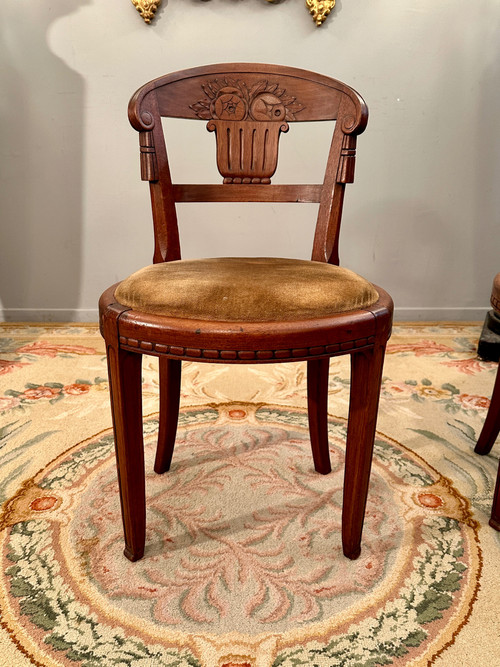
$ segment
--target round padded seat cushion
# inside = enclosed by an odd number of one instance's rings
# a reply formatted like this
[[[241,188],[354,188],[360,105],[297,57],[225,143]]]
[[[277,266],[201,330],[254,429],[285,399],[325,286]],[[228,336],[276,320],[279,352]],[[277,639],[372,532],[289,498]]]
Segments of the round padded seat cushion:
[[[116,288],[115,297],[120,304],[145,313],[181,318],[220,321],[256,322],[301,320],[328,316],[373,305],[378,299],[378,294],[372,284],[350,270],[321,262],[279,258],[225,258],[170,261],[147,266],[128,277]]]
[[[494,279],[491,296],[491,305],[498,315],[500,315],[500,273],[498,273]]]

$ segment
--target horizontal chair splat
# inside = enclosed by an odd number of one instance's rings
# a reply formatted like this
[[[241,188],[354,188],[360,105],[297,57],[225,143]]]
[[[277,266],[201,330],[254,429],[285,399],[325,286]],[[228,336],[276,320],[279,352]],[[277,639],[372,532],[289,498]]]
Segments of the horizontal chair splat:
[[[306,185],[282,185],[236,184],[177,184],[173,185],[174,200],[179,203],[194,202],[273,202],[316,203],[320,202],[322,186],[314,184]]]

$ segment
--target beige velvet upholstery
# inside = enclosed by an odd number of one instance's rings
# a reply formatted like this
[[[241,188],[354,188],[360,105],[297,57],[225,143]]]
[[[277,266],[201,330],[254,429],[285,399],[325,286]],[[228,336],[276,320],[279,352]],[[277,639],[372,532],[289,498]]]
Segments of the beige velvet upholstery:
[[[119,303],[145,313],[189,319],[248,322],[298,320],[324,317],[369,306],[378,301],[378,293],[370,283],[350,270],[321,262],[279,258],[210,258],[212,259],[181,260],[151,265],[142,269],[125,279],[116,289],[115,297]]]

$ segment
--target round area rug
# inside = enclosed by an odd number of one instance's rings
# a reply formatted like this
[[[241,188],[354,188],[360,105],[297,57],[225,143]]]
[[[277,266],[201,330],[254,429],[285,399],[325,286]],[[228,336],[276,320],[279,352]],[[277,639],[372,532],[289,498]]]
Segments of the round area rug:
[[[332,473],[324,477],[314,472],[305,410],[258,404],[216,404],[182,409],[172,469],[161,477],[152,472],[158,423],[154,416],[144,419],[147,480],[147,543],[144,559],[132,564],[123,555],[123,537],[111,430],[76,445],[25,484],[7,504],[1,522],[3,573],[0,588],[3,623],[20,649],[37,665],[168,667],[249,667],[425,664],[451,644],[470,613],[477,589],[481,564],[477,527],[466,500],[450,484],[424,461],[387,436],[378,434],[360,558],[352,562],[342,555],[340,533],[346,421],[334,417],[329,424]]]

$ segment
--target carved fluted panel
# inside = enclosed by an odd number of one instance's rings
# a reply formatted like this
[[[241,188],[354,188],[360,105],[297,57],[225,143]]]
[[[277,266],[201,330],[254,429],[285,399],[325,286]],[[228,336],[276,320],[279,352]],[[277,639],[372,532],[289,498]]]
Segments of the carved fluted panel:
[[[201,85],[206,97],[189,106],[199,118],[208,119],[207,130],[215,132],[217,143],[217,165],[225,183],[268,184],[276,169],[278,157],[278,146],[280,133],[288,131],[289,127],[287,121],[295,121],[295,115],[305,108],[276,81],[261,80],[249,85],[243,80],[226,77],[222,79],[214,79]]]
[[[284,123],[212,120],[207,125],[208,131],[215,131],[217,140],[217,166],[219,171],[224,178],[224,183],[269,184],[277,166],[279,137],[280,133],[288,131],[288,123]]]

